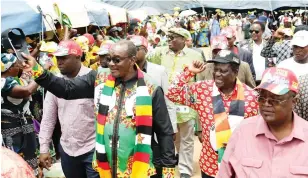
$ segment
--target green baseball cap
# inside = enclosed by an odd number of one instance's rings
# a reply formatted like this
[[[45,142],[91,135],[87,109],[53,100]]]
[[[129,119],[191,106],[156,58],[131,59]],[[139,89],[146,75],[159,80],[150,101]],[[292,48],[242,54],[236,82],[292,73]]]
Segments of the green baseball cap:
[[[177,34],[185,38],[186,39],[192,38],[191,37],[190,32],[185,29],[181,28],[172,28],[167,32]]]

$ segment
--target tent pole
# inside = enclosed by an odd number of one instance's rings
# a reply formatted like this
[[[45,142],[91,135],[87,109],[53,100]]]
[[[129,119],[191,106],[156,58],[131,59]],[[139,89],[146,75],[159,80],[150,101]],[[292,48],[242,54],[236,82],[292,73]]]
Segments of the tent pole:
[[[43,15],[41,15],[42,17],[42,27],[41,40],[42,42],[44,39],[44,19]]]
[[[307,16],[307,7],[305,1],[306,0],[303,0],[305,7],[305,15],[303,16]],[[308,24],[308,20],[305,21],[306,25]]]

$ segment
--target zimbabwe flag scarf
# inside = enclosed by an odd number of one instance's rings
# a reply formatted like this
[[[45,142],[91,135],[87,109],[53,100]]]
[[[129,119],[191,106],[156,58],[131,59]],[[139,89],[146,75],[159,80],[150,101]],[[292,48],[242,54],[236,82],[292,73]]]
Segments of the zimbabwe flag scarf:
[[[147,140],[151,140],[152,132],[152,99],[149,93],[148,88],[145,83],[144,76],[141,70],[137,67],[138,76],[136,96],[136,114],[135,118],[136,122],[136,130],[135,147],[134,152],[132,169],[131,178],[144,178],[148,177],[148,170],[150,167],[151,142],[147,143],[142,142],[142,138],[147,138]],[[104,128],[106,121],[108,117],[109,105],[114,90],[115,84],[115,78],[109,75],[100,96],[99,110],[98,111],[96,126],[96,150],[97,166],[96,170],[98,171],[101,178],[111,178],[111,169],[108,162],[105,148],[104,133]]]
[[[218,157],[222,158],[225,149],[224,144],[228,142],[234,129],[237,127],[244,118],[245,104],[244,97],[244,87],[240,80],[236,78],[236,85],[231,97],[231,101],[230,105],[229,112],[226,112],[225,108],[225,104],[219,91],[219,90],[214,82],[214,86],[213,84],[212,99],[214,119],[215,124],[211,127],[210,132],[210,142],[213,149],[218,152]],[[221,159],[220,159],[218,160],[219,164]]]

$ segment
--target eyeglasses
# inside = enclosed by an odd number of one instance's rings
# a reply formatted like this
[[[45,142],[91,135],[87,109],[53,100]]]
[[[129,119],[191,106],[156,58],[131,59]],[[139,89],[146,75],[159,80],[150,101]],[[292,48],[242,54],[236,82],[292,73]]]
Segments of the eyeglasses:
[[[280,100],[268,98],[261,97],[257,97],[259,98],[257,99],[260,104],[265,104],[267,102],[272,105],[280,105],[287,101],[288,100]]]
[[[167,36],[168,40],[172,40],[171,41],[178,37],[182,37],[178,35],[169,35]]]
[[[132,56],[122,57],[112,57],[108,56],[110,57],[106,57],[106,60],[108,63],[112,61],[114,64],[118,64],[119,63],[125,59],[130,57]]]
[[[257,35],[259,32],[258,30],[251,30],[248,32],[253,33],[254,31]]]

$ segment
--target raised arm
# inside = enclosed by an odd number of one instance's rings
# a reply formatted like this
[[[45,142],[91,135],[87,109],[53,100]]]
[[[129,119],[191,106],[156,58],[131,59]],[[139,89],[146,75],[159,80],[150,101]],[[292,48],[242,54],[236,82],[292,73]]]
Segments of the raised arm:
[[[199,83],[188,83],[190,79],[200,72],[204,71],[205,67],[204,63],[199,61],[194,61],[189,67],[185,67],[183,72],[175,78],[175,79],[171,84],[168,90],[167,97],[173,102],[191,107],[191,108],[196,110],[195,105],[195,104],[197,102],[191,101],[196,99],[197,97],[197,92],[195,92],[196,88],[198,88]]]
[[[90,98],[94,98],[94,90],[95,80],[97,72],[96,71],[92,71],[85,75],[78,77],[75,78],[71,80],[67,80],[63,78],[57,77],[51,73],[43,69],[35,60],[32,56],[28,55],[24,55],[24,56],[27,60],[28,65],[33,67],[32,68],[33,76],[35,80],[35,82],[55,95],[55,96],[69,100],[73,99]]]

